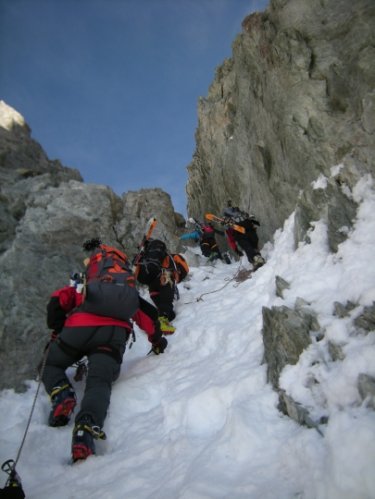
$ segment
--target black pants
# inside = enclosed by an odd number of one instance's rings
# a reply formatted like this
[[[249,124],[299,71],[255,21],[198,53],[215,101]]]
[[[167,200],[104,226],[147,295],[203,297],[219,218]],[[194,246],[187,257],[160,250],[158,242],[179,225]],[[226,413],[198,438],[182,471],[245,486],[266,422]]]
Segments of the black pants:
[[[174,302],[174,284],[169,283],[165,285],[160,285],[162,283],[158,282],[149,286],[149,290],[150,296],[158,310],[159,315],[164,316],[170,321],[174,319],[176,315],[174,311],[173,300]]]
[[[112,383],[118,378],[129,332],[126,328],[115,326],[105,326],[93,327],[76,327],[64,328],[59,336],[60,346],[58,341],[52,342],[47,358],[42,380],[47,392],[51,393],[54,387],[70,383],[65,372],[67,368],[82,357],[87,356],[88,360],[88,371],[84,394],[79,411],[75,418],[76,422],[86,415],[90,416],[95,424],[102,428],[110,402]]]
[[[236,242],[241,248],[245,253],[247,257],[249,262],[252,263],[255,255],[260,255],[258,248],[258,237],[256,231],[252,231],[248,233],[242,235],[242,234],[235,231],[234,238]]]
[[[212,255],[214,255],[218,258],[222,259],[221,253],[215,238],[209,237],[211,238],[203,238],[200,243],[200,246],[203,256],[208,257]]]
[[[18,487],[8,486],[3,489],[0,489],[0,498],[3,499],[21,499],[25,498],[25,495],[23,490],[22,487]]]

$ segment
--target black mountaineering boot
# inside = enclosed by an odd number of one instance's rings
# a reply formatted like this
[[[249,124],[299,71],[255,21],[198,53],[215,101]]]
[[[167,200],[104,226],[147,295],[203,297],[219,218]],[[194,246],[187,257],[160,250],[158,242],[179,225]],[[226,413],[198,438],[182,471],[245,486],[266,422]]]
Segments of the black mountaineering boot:
[[[70,417],[74,410],[76,403],[76,397],[73,389],[71,385],[65,383],[65,385],[54,387],[50,395],[51,400],[52,404],[52,408],[49,417],[49,426],[55,427],[64,426],[68,424]]]
[[[224,260],[227,264],[231,264],[231,260],[229,255],[226,251],[224,254],[223,252],[223,256],[222,254]]]
[[[106,439],[106,434],[99,428],[101,427],[95,425],[90,416],[86,416],[76,423],[73,430],[72,443],[72,458],[73,462],[86,459],[90,456],[95,454],[95,446],[94,439]]]
[[[265,262],[264,258],[260,255],[255,255],[252,262],[253,266],[253,270],[255,271],[265,264]]]

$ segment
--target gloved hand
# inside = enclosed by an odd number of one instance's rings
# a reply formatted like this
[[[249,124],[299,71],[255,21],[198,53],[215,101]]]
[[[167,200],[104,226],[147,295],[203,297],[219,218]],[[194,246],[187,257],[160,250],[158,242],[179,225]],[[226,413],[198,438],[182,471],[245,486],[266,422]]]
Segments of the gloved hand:
[[[252,215],[250,217],[251,222],[255,225],[260,226],[260,224],[258,220]]]
[[[157,319],[153,321],[154,327],[154,332],[150,338],[148,339],[151,341],[152,345],[157,345],[163,336],[163,332],[161,330],[160,323],[158,319]]]
[[[243,252],[238,249],[236,249],[235,252],[239,257],[242,257],[243,256]]]
[[[164,352],[168,344],[168,342],[166,338],[165,337],[161,337],[159,341],[155,343],[152,344],[152,348],[151,350],[154,354],[158,355]]]
[[[51,332],[50,339],[51,341],[55,341],[58,337],[59,336],[59,332],[60,332],[62,331],[57,331],[55,330]]]

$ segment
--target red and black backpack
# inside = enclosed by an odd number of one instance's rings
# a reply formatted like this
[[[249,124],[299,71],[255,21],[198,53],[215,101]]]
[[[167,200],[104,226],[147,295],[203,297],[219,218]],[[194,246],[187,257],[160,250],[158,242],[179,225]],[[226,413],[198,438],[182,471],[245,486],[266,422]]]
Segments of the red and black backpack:
[[[135,285],[135,278],[131,270],[127,257],[124,253],[113,247],[102,244],[95,249],[89,260],[85,274],[85,298],[80,310],[86,312],[122,320],[129,320],[135,313],[139,307],[139,295]]]

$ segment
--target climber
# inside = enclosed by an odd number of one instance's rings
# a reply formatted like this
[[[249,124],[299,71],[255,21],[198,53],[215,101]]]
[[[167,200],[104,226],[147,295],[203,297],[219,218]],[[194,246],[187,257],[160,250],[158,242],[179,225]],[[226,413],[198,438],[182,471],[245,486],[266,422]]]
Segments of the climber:
[[[25,495],[23,490],[22,487],[18,486],[11,485],[7,485],[7,486],[1,489],[0,490],[0,499],[21,499],[25,498]]]
[[[227,261],[225,263],[231,263],[229,257],[226,253],[222,254],[216,241],[215,234],[225,235],[225,233],[213,227],[212,223],[202,223],[192,218],[188,222],[195,224],[195,231],[184,234],[179,239],[183,241],[191,239],[199,243],[201,251],[203,256],[207,257],[209,261],[214,261],[218,259]]]
[[[258,243],[259,243],[256,226],[260,226],[259,222],[254,216],[242,211],[237,207],[233,207],[231,201],[228,201],[228,206],[223,211],[223,216],[236,223],[236,224],[245,228],[245,233],[242,233],[230,227],[226,230],[227,241],[232,250],[239,256],[243,255],[242,250],[244,251],[249,262],[253,265],[253,269],[256,270],[265,264],[265,261],[258,248]]]
[[[149,292],[151,298],[158,310],[161,330],[163,334],[173,334],[176,328],[170,323],[176,316],[174,309],[174,302],[175,296],[178,300],[178,291],[177,284],[183,280],[189,272],[189,268],[185,259],[179,254],[170,254],[164,242],[157,239],[149,239],[138,261],[135,271],[135,275],[139,283],[147,285]]]
[[[49,425],[53,427],[64,426],[68,423],[76,405],[76,397],[75,392],[66,374],[66,369],[84,356],[88,357],[88,369],[85,390],[79,411],[75,418],[72,440],[72,462],[85,459],[95,453],[95,439],[106,439],[105,434],[102,430],[110,401],[112,383],[118,378],[124,353],[128,339],[134,335],[132,325],[133,321],[146,332],[155,354],[163,353],[169,343],[161,334],[156,307],[141,298],[135,287],[135,279],[130,270],[126,255],[115,248],[103,244],[96,238],[84,243],[84,250],[90,253],[90,257],[85,260],[86,268],[83,287],[67,286],[53,293],[55,306],[49,308],[48,322],[59,330],[63,319],[63,328],[50,343],[42,373],[42,381],[50,397],[52,406],[49,418]],[[58,307],[64,311],[64,319]]]

